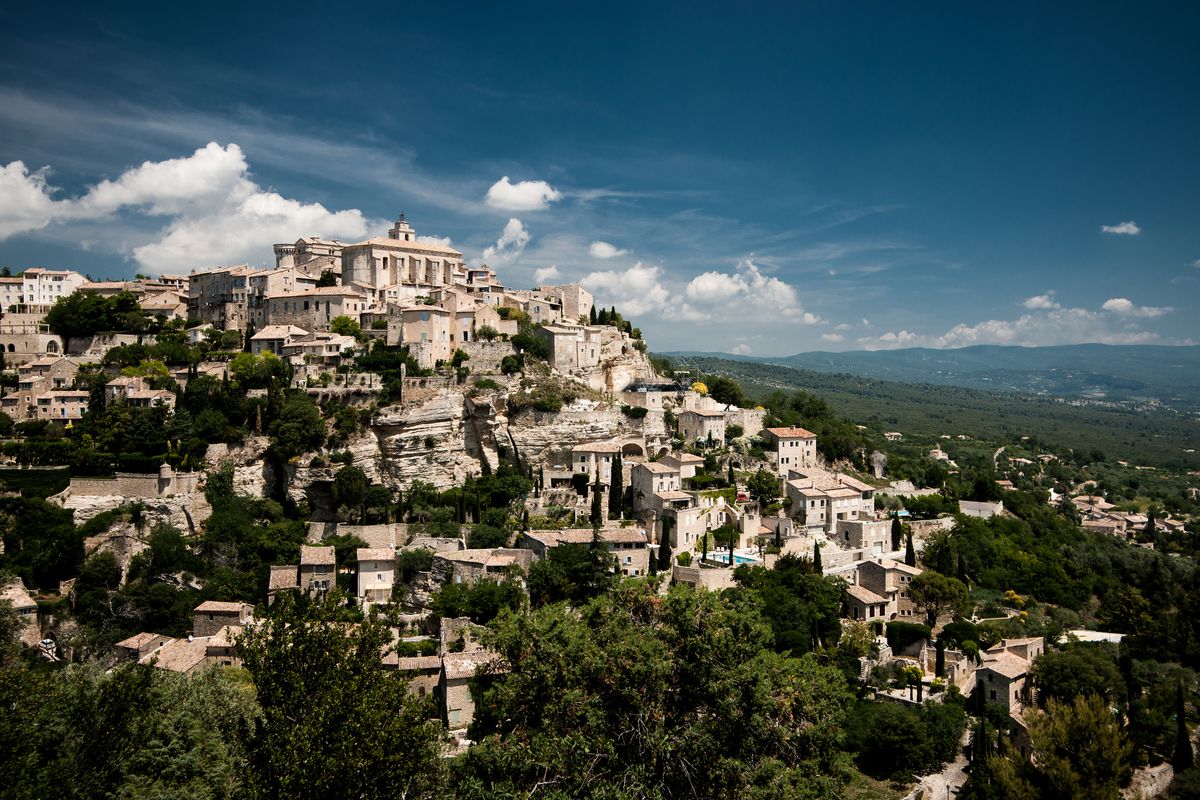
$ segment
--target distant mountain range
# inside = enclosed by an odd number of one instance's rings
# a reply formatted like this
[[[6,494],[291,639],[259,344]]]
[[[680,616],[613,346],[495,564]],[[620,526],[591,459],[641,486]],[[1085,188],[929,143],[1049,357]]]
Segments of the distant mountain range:
[[[1171,346],[1082,344],[1039,348],[985,345],[954,349],[917,348],[875,351],[831,352],[808,352],[785,357],[757,357],[715,353],[672,353],[664,355],[705,356],[776,365],[831,374],[844,374],[910,383],[924,383],[1112,402],[1124,405],[1161,404],[1184,412],[1200,411],[1200,346],[1176,347]]]

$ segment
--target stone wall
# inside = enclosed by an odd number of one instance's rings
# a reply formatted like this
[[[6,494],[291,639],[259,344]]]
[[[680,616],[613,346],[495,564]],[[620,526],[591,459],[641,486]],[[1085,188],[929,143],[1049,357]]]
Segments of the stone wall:
[[[458,349],[470,356],[465,363],[473,375],[499,373],[501,360],[506,356],[515,354],[515,350],[512,344],[506,341],[489,341],[482,340],[458,343]]]

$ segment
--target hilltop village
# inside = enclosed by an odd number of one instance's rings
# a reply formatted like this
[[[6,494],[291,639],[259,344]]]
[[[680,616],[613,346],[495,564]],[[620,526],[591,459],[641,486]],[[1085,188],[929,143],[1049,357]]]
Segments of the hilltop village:
[[[660,659],[679,675],[666,690],[688,719],[727,718],[758,731],[723,730],[706,743],[738,751],[738,779],[689,766],[703,796],[756,790],[791,769],[835,797],[852,769],[905,786],[963,788],[970,752],[973,797],[1012,796],[987,787],[1044,781],[1049,725],[1105,727],[1112,739],[1111,776],[1063,766],[1082,785],[1156,787],[1189,768],[1192,751],[1184,696],[1194,688],[1193,666],[1194,494],[1145,510],[1103,498],[1104,480],[1086,478],[1088,462],[1035,444],[959,465],[950,436],[905,457],[905,434],[851,425],[813,396],[748,398],[737,383],[652,357],[638,327],[577,284],[510,289],[493,270],[414,230],[402,214],[386,235],[353,244],[310,237],[274,246],[274,268],[232,266],[104,283],[67,270],[32,269],[0,278],[4,511],[0,572],[28,658],[47,666],[88,663],[111,675],[135,665],[199,679],[223,671],[254,676],[263,726],[272,725],[273,646],[307,647],[300,634],[314,624],[322,653],[367,641],[372,670],[403,687],[405,731],[427,734],[431,759],[462,758],[454,791],[473,796],[473,780],[527,788],[533,773],[488,763],[511,737],[536,750],[569,719],[593,736],[568,698],[600,692],[598,676]],[[617,765],[638,761],[646,779],[668,785],[684,753],[648,739],[629,752],[605,738]],[[564,780],[586,782],[588,772],[565,753],[538,753]],[[830,682],[825,700],[790,695],[798,682]],[[340,666],[365,681],[360,698],[385,697],[378,682]],[[617,715],[659,699],[611,699]],[[439,769],[408,753],[436,787]],[[1122,705],[1122,722],[1103,721],[1108,704]],[[711,649],[707,674],[687,659]],[[287,764],[263,771],[284,788]],[[359,731],[366,740],[395,725],[382,722]],[[766,695],[723,700],[753,684]],[[527,720],[525,690],[544,706]],[[768,695],[796,703],[793,720]],[[314,695],[279,702],[327,702]]]

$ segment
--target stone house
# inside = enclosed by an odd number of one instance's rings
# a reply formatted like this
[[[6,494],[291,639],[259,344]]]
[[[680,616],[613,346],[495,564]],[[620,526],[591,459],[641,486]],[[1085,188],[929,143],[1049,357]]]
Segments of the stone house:
[[[581,286],[576,284],[566,284],[564,285],[547,285],[539,286],[535,293],[539,296],[551,300],[556,300],[560,305],[562,318],[567,321],[576,321],[582,319],[589,318],[593,304],[593,295]]]
[[[601,528],[597,533],[590,529],[538,530],[523,532],[518,539],[518,546],[532,552],[536,559],[545,558],[553,548],[563,544],[590,545],[597,540],[616,560],[616,570],[624,575],[639,576],[649,574],[649,551],[646,531],[633,527],[618,528]]]
[[[279,357],[283,357],[285,345],[290,341],[296,338],[308,335],[308,331],[294,325],[267,325],[256,332],[251,338],[251,352],[255,355],[259,355],[264,352],[269,352]]]
[[[537,335],[546,343],[549,350],[548,363],[557,371],[567,373],[573,370],[594,367],[600,363],[603,330],[602,326],[582,325],[565,323],[548,324],[536,329]]]
[[[439,551],[434,555],[432,572],[445,582],[462,583],[472,585],[484,578],[500,581],[514,567],[527,574],[534,558],[529,550],[518,548],[477,548],[473,549]]]
[[[249,319],[249,308],[251,300],[250,277],[256,270],[246,265],[224,267],[190,274],[188,286],[188,316],[223,330],[231,329],[245,332]]]
[[[70,388],[78,371],[81,362],[77,359],[60,355],[47,355],[18,367],[18,390],[5,395],[1,403],[4,411],[16,421],[37,419],[66,420],[79,419],[87,408],[88,393],[83,392],[81,405],[77,393],[71,392]]]
[[[885,598],[887,603],[885,610],[887,620],[911,621],[917,618],[916,610],[908,591],[908,586],[914,576],[921,574],[922,570],[891,559],[877,559],[860,563],[855,572],[853,584],[869,590],[873,595]]]
[[[981,662],[976,672],[976,685],[985,702],[1002,705],[1010,712],[1019,713],[1025,705],[1033,703],[1036,699],[1029,673],[1034,660],[1044,652],[1044,640],[1040,637],[1002,640],[981,654]]]
[[[791,514],[806,526],[812,528],[820,527],[830,532],[836,520],[874,519],[874,487],[844,474],[813,470],[806,473],[791,472],[795,477],[785,482],[786,494],[792,500]]]
[[[299,292],[270,295],[264,299],[265,316],[263,321],[269,325],[294,325],[308,331],[327,329],[335,317],[346,316],[357,322],[361,314],[370,308],[366,295],[354,288],[346,286],[327,286]]]
[[[105,397],[108,404],[120,402],[133,406],[150,407],[160,404],[174,410],[176,399],[174,392],[162,389],[152,389],[144,378],[137,376],[122,376],[108,382],[105,388]]]
[[[778,476],[787,479],[791,470],[804,470],[818,467],[817,450],[817,435],[807,430],[797,427],[778,427],[764,429],[764,435],[773,450],[774,462]]]
[[[705,461],[703,457],[690,453],[680,452],[678,453],[670,453],[661,457],[657,463],[672,467],[678,471],[682,480],[694,478],[698,471],[703,468]]]
[[[473,720],[475,703],[469,686],[479,672],[492,669],[497,658],[495,654],[489,651],[475,649],[462,652],[447,652],[442,655],[439,687],[445,716],[444,721],[451,733],[465,731]]]
[[[633,491],[634,509],[662,509],[661,499],[656,499],[656,495],[669,492],[679,493],[682,489],[680,472],[675,468],[661,462],[638,462],[633,464],[630,473],[630,481]]]
[[[835,520],[831,538],[841,549],[861,550],[867,558],[879,557],[891,551],[891,523],[886,520],[875,520],[860,519],[856,520]]]
[[[384,604],[390,601],[395,581],[396,563],[396,552],[390,548],[358,548],[356,552],[357,572],[357,598],[360,604]]]
[[[334,588],[336,584],[336,570],[335,551],[333,546],[324,546],[302,545],[298,575],[298,588],[303,591],[320,595]]]
[[[724,443],[726,430],[726,420],[725,415],[722,411],[694,410],[681,411],[677,416],[680,436],[685,443],[695,443],[720,445]]]
[[[401,215],[386,237],[375,237],[359,243],[343,245],[341,251],[341,279],[343,284],[359,283],[379,288],[400,284],[439,286],[466,282],[466,270],[462,253],[451,247],[432,241],[419,239],[415,231]]]
[[[269,605],[273,604],[279,592],[299,589],[299,565],[271,565],[269,575],[267,601]]]
[[[888,598],[878,594],[863,586],[851,584],[846,587],[847,597],[847,617],[856,621],[870,621],[887,619],[889,602]]]
[[[229,626],[239,628],[244,627],[253,620],[253,607],[246,603],[234,602],[206,601],[198,606],[193,613],[193,636],[200,637],[214,636],[221,628]]]
[[[580,444],[573,447],[571,452],[572,470],[573,474],[587,474],[589,483],[595,483],[598,474],[600,482],[606,487],[611,486],[611,475],[612,463],[616,455],[621,452],[621,446],[618,442],[608,441]]]

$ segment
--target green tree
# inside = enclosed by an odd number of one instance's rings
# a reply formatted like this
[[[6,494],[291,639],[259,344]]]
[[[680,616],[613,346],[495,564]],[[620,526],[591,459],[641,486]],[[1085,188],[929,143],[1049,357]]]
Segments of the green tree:
[[[604,510],[602,502],[602,485],[600,479],[600,474],[598,470],[591,489],[591,505],[589,518],[590,522],[593,527],[598,527],[602,525],[604,521]]]
[[[913,576],[909,583],[908,594],[914,604],[925,612],[927,624],[931,627],[936,626],[938,619],[946,613],[959,610],[965,606],[968,600],[968,594],[965,586],[955,578],[946,576],[932,570],[927,570],[917,575]]]
[[[577,606],[608,591],[615,582],[613,557],[601,549],[579,544],[560,544],[549,551],[547,557],[533,564],[529,572],[527,583],[531,604],[535,607],[566,601]]]
[[[336,508],[347,508],[356,513],[357,518],[361,520],[365,510],[365,504],[367,493],[370,487],[370,481],[363,470],[353,465],[347,465],[340,468],[335,475],[331,491],[334,502]]]
[[[278,416],[269,427],[271,446],[275,453],[284,460],[290,459],[319,448],[326,439],[325,424],[319,409],[308,395],[298,392],[289,393],[283,403]]]
[[[1111,646],[1091,644],[1074,644],[1061,651],[1047,651],[1036,659],[1032,668],[1032,674],[1038,689],[1039,704],[1044,705],[1051,700],[1067,703],[1080,696],[1095,695],[1110,703],[1122,702],[1125,697],[1125,684],[1117,664],[1115,648]]]
[[[892,520],[891,527],[891,551],[897,551],[901,548],[903,537],[903,527],[899,517],[895,516]]]
[[[608,509],[610,518],[624,518],[624,500],[623,467],[621,455],[619,451],[613,458],[611,465],[610,488],[608,500]]]
[[[360,339],[362,335],[362,329],[360,323],[349,316],[344,315],[340,315],[330,320],[329,327],[332,332],[341,335],[350,336],[356,339]]]
[[[408,693],[405,679],[380,669],[380,654],[393,645],[391,633],[381,621],[367,620],[355,626],[340,624],[339,599],[331,598],[302,610],[289,592],[277,598],[270,617],[250,629],[239,642],[243,661],[253,678],[262,713],[253,736],[249,794],[254,797],[335,798],[434,797],[442,771],[438,726],[429,721],[430,706]]]
[[[779,497],[779,479],[775,474],[765,468],[761,468],[750,477],[747,483],[747,487],[752,497],[759,501],[764,506]]]
[[[482,640],[504,660],[508,670],[481,687],[471,738],[478,742],[452,769],[453,789],[459,799],[537,795],[586,798],[663,797],[720,798],[764,795],[833,797],[846,776],[846,761],[840,747],[841,723],[849,696],[842,674],[811,659],[787,659],[772,652],[770,630],[748,598],[676,587],[662,600],[647,582],[626,583],[613,594],[593,600],[576,615],[554,606],[525,617],[504,616]]]
[[[1128,783],[1132,770],[1131,758],[1132,748],[1117,718],[1102,698],[1090,695],[1077,697],[1070,704],[1051,699],[1044,713],[1035,713],[1029,723],[1029,734],[1033,749],[1034,782],[1046,797],[1093,798],[1097,800],[1116,800],[1120,795],[1120,788]]]
[[[906,533],[906,545],[904,563],[908,566],[916,566],[916,557],[911,530]]]

